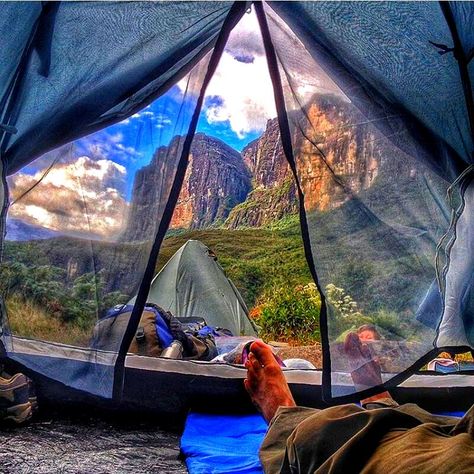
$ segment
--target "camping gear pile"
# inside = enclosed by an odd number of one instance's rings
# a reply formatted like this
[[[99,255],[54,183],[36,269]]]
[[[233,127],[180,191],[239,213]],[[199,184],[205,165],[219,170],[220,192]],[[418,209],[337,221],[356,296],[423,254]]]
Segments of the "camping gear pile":
[[[152,303],[147,303],[142,314],[136,334],[129,348],[130,353],[144,356],[191,360],[211,360],[218,355],[213,334],[213,329],[206,325],[204,319],[190,321],[185,317],[182,323],[168,311],[164,311],[161,307]],[[105,317],[96,324],[91,346],[97,349],[107,350],[116,343],[116,338],[121,336],[123,329],[128,323],[133,306],[129,305],[119,305],[108,312]]]
[[[196,404],[225,403],[230,407],[242,404],[244,368],[233,365],[155,357],[139,346],[147,334],[148,303],[156,304],[178,317],[203,317],[209,326],[227,328],[235,335],[257,335],[240,295],[210,254],[199,244],[186,245],[152,283],[156,262],[186,174],[191,145],[208,86],[231,33],[252,2],[1,2],[0,100],[1,212],[0,229],[4,241],[7,215],[12,216],[26,194],[58,199],[55,216],[70,232],[63,236],[54,228],[22,227],[27,246],[2,244],[13,260],[4,270],[21,276],[14,283],[37,298],[34,302],[53,315],[59,303],[49,297],[65,287],[79,305],[82,293],[95,294],[94,304],[82,304],[80,313],[66,301],[62,308],[65,319],[75,317],[81,330],[90,332],[79,344],[28,338],[10,331],[8,293],[1,308],[1,340],[7,365],[32,377],[44,398],[97,402],[175,412]],[[299,214],[306,258],[321,295],[321,330],[324,371],[290,370],[285,372],[298,402],[313,405],[326,401],[354,400],[389,387],[398,398],[429,404],[464,403],[474,384],[469,372],[443,376],[416,372],[443,350],[460,353],[474,348],[474,106],[472,85],[474,36],[474,4],[467,2],[267,2],[254,2],[273,86],[283,150],[291,169],[300,205]],[[377,358],[390,358],[394,346],[409,347],[396,371],[383,373],[383,386],[365,387],[361,393],[345,368],[337,363],[339,327],[355,315],[330,300],[328,290],[338,264],[341,287],[359,292],[369,317],[390,323],[396,338],[381,346]],[[138,171],[134,158],[110,168],[98,151],[91,164],[71,143],[82,137],[128,119],[165,95],[177,83],[184,84],[169,119],[176,136],[170,144],[160,142],[155,155]],[[136,203],[108,221],[99,212],[122,172],[134,174],[134,190],[147,173],[152,174],[154,207]],[[60,164],[107,175],[98,191],[85,190],[73,204],[52,191],[47,175]],[[328,131],[306,95],[308,83],[339,95],[346,122]],[[105,324],[104,310],[129,300],[126,318],[116,314],[117,329],[106,347],[91,336],[94,329]],[[337,202],[318,209],[308,198],[306,170],[316,170],[322,196],[334,196]],[[17,172],[26,184],[11,200],[7,183]],[[366,158],[358,179],[353,174],[355,151]],[[133,223],[122,222],[134,212],[149,213],[152,218]],[[326,140],[336,145],[330,153],[320,144]],[[75,205],[70,216],[61,205]],[[44,276],[45,288],[32,275]],[[319,106],[332,110],[323,97]],[[80,220],[81,232],[71,225]]]

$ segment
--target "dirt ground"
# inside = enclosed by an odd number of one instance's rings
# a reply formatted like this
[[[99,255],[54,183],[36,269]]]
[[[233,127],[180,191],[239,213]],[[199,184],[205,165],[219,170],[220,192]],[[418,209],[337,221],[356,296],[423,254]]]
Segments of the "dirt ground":
[[[316,343],[312,345],[301,346],[283,345],[280,343],[269,343],[275,345],[274,349],[281,359],[285,359],[294,358],[304,359],[310,362],[317,368],[322,368],[322,351],[320,343]]]
[[[28,425],[19,427],[0,426],[0,473],[77,474],[81,473],[110,474],[147,472],[186,474],[187,470],[185,464],[178,458],[180,433],[160,428],[150,423],[123,423],[119,424],[92,418],[46,418],[35,418]]]

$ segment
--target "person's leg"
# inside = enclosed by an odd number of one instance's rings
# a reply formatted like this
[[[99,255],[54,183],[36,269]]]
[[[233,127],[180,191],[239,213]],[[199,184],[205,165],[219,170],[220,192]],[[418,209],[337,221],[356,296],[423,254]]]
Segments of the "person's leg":
[[[247,377],[244,381],[245,387],[253,402],[261,411],[268,424],[274,416],[279,407],[295,407],[296,405],[283,373],[269,346],[262,341],[258,340],[251,344],[248,360],[245,365],[247,369]]]
[[[381,369],[378,361],[373,358],[367,345],[362,341],[357,333],[351,332],[346,337],[344,344],[344,351],[352,368],[351,374],[356,390],[362,390],[375,387],[382,384],[382,380]],[[383,406],[388,406],[393,407],[398,405],[392,398],[388,391],[383,391],[373,396],[360,400],[361,404],[365,407],[376,408]]]
[[[287,461],[287,442],[293,432],[300,423],[319,410],[307,408],[297,407],[283,373],[269,346],[259,340],[252,343],[247,360],[245,364],[248,372],[244,384],[254,404],[259,408],[269,427],[259,453],[260,459],[264,468],[265,472],[287,472],[285,465]]]

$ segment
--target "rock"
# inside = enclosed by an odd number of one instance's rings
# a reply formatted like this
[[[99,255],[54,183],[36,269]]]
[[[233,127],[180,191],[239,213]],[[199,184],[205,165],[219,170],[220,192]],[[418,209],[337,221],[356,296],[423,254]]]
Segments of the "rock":
[[[171,222],[170,228],[200,228],[209,226],[226,219],[231,209],[236,205],[244,201],[250,189],[250,174],[239,153],[218,139],[197,133],[192,143],[188,166],[183,185]],[[149,239],[156,233],[156,226],[167,202],[180,149],[184,137],[173,137],[169,146],[158,148],[149,164],[138,171],[135,176],[127,227],[122,235],[122,241],[135,241]]]
[[[293,176],[283,151],[277,119],[268,120],[265,132],[262,136],[245,147],[242,152],[243,159],[253,176],[254,189],[248,196],[245,202],[233,209],[226,222],[226,226],[230,228],[247,227],[257,227],[266,225],[298,212],[298,204]]]
[[[303,133],[294,133],[294,149],[297,156],[297,165],[305,200],[305,209],[323,211],[340,207],[350,196],[368,188],[376,178],[381,158],[381,152],[376,139],[380,137],[373,127],[369,127],[363,116],[349,103],[333,95],[315,95],[306,111],[306,115],[297,120],[303,129]]]
[[[175,170],[184,138],[180,136],[175,136],[168,146],[162,146],[156,150],[150,163],[137,171],[134,180],[128,218],[126,227],[120,238],[121,241],[127,242],[153,240],[161,217],[165,208],[175,175]]]
[[[171,228],[203,228],[225,220],[232,208],[245,200],[251,187],[249,172],[240,154],[220,140],[198,132],[195,137],[191,148],[190,161],[186,177],[171,223]]]

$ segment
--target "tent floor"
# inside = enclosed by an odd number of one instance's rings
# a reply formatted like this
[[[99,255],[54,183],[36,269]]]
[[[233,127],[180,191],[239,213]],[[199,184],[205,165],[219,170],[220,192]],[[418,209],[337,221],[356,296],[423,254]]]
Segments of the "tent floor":
[[[179,442],[181,430],[160,427],[155,423],[121,419],[113,421],[110,417],[75,416],[71,414],[53,414],[43,411],[40,406],[40,413],[26,426],[1,426],[2,448],[0,455],[1,473],[35,472],[42,473],[59,472],[67,474],[80,472],[109,473],[163,472],[170,473],[188,473],[185,465],[179,458]]]

